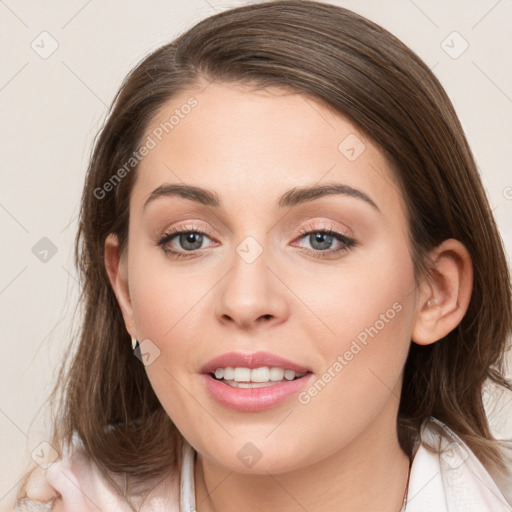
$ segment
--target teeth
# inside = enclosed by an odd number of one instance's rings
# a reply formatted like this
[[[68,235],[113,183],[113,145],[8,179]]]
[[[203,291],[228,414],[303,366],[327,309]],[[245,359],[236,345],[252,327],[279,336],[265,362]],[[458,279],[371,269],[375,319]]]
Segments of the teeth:
[[[281,368],[271,368],[269,372],[269,377],[271,381],[279,381],[283,379],[284,377],[285,371]]]
[[[282,368],[274,367],[262,367],[253,369],[242,367],[228,367],[224,368],[217,368],[214,373],[216,379],[221,379],[238,383],[253,383],[257,384],[281,381],[285,379],[289,381],[293,380],[306,374],[307,372],[296,372],[293,370],[286,370]],[[248,384],[250,385],[241,385],[235,387],[260,387],[260,386]]]
[[[270,371],[268,367],[263,367],[259,368],[253,369],[250,372],[250,379],[246,379],[252,381],[250,382],[261,383],[268,382],[270,379]]]
[[[234,368],[234,373],[233,380],[237,382],[247,382],[251,381],[251,370],[248,368],[242,368],[236,367],[238,368]]]
[[[295,372],[292,370],[285,370],[284,375],[285,379],[289,380],[293,380],[295,377]]]

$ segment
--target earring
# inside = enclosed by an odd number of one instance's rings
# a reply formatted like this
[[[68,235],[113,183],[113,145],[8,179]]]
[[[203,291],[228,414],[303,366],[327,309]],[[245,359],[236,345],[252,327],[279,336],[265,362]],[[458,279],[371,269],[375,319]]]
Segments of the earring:
[[[139,345],[139,343],[135,338],[131,337],[132,349],[133,350],[135,350]]]

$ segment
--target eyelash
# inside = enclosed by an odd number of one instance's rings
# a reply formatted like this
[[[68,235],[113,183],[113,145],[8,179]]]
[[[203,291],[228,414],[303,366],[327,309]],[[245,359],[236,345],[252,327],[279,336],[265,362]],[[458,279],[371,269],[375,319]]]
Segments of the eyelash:
[[[306,252],[322,259],[327,258],[335,254],[347,252],[356,246],[357,242],[353,239],[348,237],[331,227],[316,227],[313,225],[308,225],[301,229],[299,233],[299,238],[316,233],[326,234],[333,237],[339,241],[342,245],[339,249],[322,251],[308,248],[301,248]],[[186,258],[194,254],[195,252],[201,250],[181,252],[169,249],[165,247],[170,241],[178,235],[188,233],[193,233],[203,235],[209,237],[208,233],[203,231],[194,225],[190,225],[179,228],[170,228],[156,244],[161,247],[165,254],[177,259]]]

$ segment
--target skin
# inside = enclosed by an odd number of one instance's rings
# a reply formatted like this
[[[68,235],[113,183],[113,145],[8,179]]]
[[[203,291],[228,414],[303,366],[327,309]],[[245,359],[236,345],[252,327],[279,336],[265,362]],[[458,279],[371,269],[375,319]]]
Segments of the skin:
[[[407,481],[409,460],[398,444],[396,421],[405,361],[411,341],[422,344],[434,343],[458,325],[467,308],[472,288],[472,271],[469,253],[457,240],[447,240],[431,252],[437,270],[416,286],[409,248],[405,203],[382,152],[344,117],[311,98],[278,88],[255,91],[239,84],[214,83],[203,89],[192,89],[175,96],[149,124],[146,136],[193,95],[199,104],[141,161],[131,198],[128,251],[120,255],[115,236],[109,236],[104,247],[106,267],[129,333],[138,340],[150,339],[161,353],[145,370],[166,412],[199,455],[195,468],[196,501],[198,511],[323,510],[396,512],[400,509]],[[211,358],[230,351],[269,351],[312,368],[314,382],[346,352],[357,335],[372,325],[397,302],[402,308],[310,402],[304,405],[294,396],[284,404],[261,412],[238,412],[223,407],[210,396],[197,372]],[[276,198],[289,189],[328,182],[346,184],[367,194],[379,209],[358,198],[341,195],[326,196],[293,208],[279,209]],[[212,208],[178,197],[162,197],[142,207],[151,192],[163,183],[184,183],[212,189],[221,197],[223,208]],[[189,233],[190,224],[206,234],[199,249],[177,260],[156,244],[170,227],[183,227]],[[333,237],[331,245],[315,243],[313,236],[300,234],[301,227],[320,231],[331,228],[357,241],[352,248],[333,254],[342,244]],[[365,151],[352,162],[337,147],[351,133],[365,143]],[[235,250],[248,235],[255,239],[263,251],[253,263],[247,263]],[[261,459],[249,469],[236,454],[249,441],[261,452]],[[166,246],[183,253],[188,253],[178,234]]]

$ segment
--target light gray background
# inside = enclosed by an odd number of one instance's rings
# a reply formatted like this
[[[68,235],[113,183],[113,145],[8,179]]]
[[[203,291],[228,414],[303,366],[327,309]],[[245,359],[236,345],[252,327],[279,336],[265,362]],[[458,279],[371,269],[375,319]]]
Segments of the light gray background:
[[[141,1],[58,0],[41,2],[0,0],[0,30],[4,59],[0,72],[1,139],[2,143],[0,205],[0,217],[4,246],[0,271],[0,297],[3,341],[0,362],[0,457],[0,509],[12,500],[23,469],[30,460],[30,452],[46,439],[47,421],[39,408],[50,391],[58,364],[71,334],[71,317],[78,293],[72,254],[80,194],[94,135],[104,120],[106,109],[126,74],[142,57],[212,13],[249,2],[224,2],[211,0]],[[488,195],[506,245],[508,255],[512,254],[512,179],[510,167],[512,156],[512,74],[510,64],[512,41],[512,2],[508,0],[387,0],[351,0],[329,2],[350,8],[387,28],[419,54],[440,79],[454,103],[478,163]],[[490,416],[498,436],[512,438],[510,398],[505,396]],[[31,250],[42,237],[48,237],[57,248],[57,253],[43,263]],[[39,55],[50,50],[53,38],[59,46],[47,59]],[[452,58],[464,48],[464,39],[470,46],[457,58]],[[50,36],[40,35],[45,30]]]

